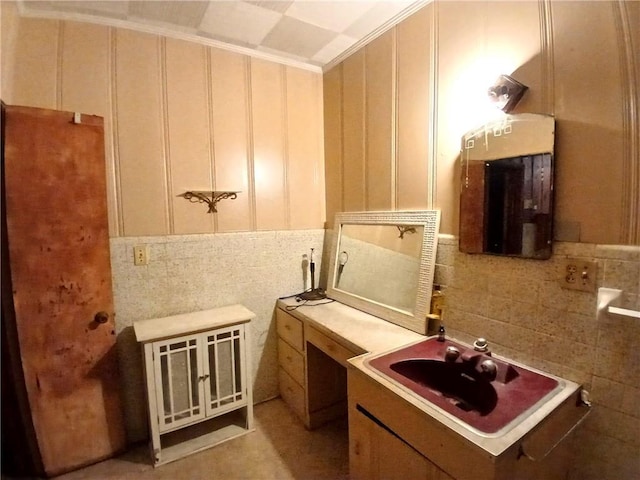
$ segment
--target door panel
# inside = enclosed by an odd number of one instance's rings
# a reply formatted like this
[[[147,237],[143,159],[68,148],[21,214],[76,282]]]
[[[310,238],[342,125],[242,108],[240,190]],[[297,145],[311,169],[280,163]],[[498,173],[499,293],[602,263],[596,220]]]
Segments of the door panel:
[[[31,414],[46,474],[53,475],[109,457],[124,447],[125,439],[120,400],[112,293],[107,213],[103,123],[101,118],[83,115],[80,124],[73,124],[73,113],[7,106],[5,114],[5,195],[9,258],[18,341]],[[106,312],[106,317],[96,317],[97,312]],[[90,431],[91,441],[86,440]]]

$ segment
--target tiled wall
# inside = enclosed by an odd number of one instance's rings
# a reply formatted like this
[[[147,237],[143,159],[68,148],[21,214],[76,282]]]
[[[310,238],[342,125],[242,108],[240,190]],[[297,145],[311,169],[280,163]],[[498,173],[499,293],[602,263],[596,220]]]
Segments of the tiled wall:
[[[576,436],[579,447],[571,480],[640,478],[640,437],[640,321],[611,315],[596,316],[596,294],[564,290],[558,284],[563,259],[569,256],[598,260],[598,286],[623,289],[626,307],[640,309],[640,248],[556,242],[554,256],[548,261],[539,261],[459,253],[455,237],[440,235],[435,281],[443,285],[447,304],[443,321],[452,336],[468,341],[480,336],[487,337],[496,353],[583,384],[591,393],[594,406],[592,413]],[[113,238],[111,242],[117,329],[127,427],[130,441],[142,440],[148,435],[140,353],[131,326],[135,320],[210,308],[233,303],[242,303],[258,315],[252,324],[253,349],[254,399],[260,401],[278,395],[277,366],[273,308],[278,297],[298,292],[310,286],[310,279],[303,277],[302,259],[312,246],[316,251],[317,271],[321,270],[322,251],[329,253],[323,230],[305,230],[180,236]],[[142,268],[133,266],[133,245],[148,244],[150,263]]]
[[[451,335],[468,342],[480,336],[487,338],[497,353],[582,384],[590,391],[594,407],[583,427],[576,433],[576,460],[570,479],[575,480],[634,479],[640,476],[640,320],[609,314],[597,314],[597,294],[562,289],[559,283],[565,258],[573,257],[596,260],[598,264],[597,286],[621,289],[624,293],[623,305],[640,311],[640,247],[631,247],[577,243],[554,243],[554,256],[548,261],[529,260],[483,255],[469,255],[458,252],[457,240],[450,236],[440,236],[435,281],[445,285],[446,309],[443,322]]]
[[[273,313],[277,297],[294,294],[310,287],[309,274],[303,272],[303,255],[308,255],[311,247],[315,249],[316,275],[320,272],[324,237],[324,230],[283,231],[146,237],[123,237],[111,239],[111,255],[118,347],[123,388],[123,398],[129,442],[135,442],[147,438],[147,416],[140,348],[136,341],[132,326],[136,320],[160,317],[238,303],[243,304],[258,316],[251,322],[252,344],[254,400],[258,402],[278,395],[276,334]],[[134,245],[148,245],[149,264],[145,266],[133,266],[133,249]]]

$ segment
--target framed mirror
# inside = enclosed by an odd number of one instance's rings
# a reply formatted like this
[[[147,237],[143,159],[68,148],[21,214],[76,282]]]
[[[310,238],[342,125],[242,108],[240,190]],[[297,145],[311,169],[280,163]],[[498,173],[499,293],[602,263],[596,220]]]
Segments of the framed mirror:
[[[547,115],[517,114],[468,132],[462,139],[462,148],[459,244],[460,251],[467,253],[482,253],[540,259],[548,259],[552,252],[554,149],[554,118]]]
[[[427,327],[426,316],[429,309],[432,290],[440,215],[439,211],[364,212],[336,213],[334,230],[335,238],[331,254],[327,292],[328,297],[424,335]]]

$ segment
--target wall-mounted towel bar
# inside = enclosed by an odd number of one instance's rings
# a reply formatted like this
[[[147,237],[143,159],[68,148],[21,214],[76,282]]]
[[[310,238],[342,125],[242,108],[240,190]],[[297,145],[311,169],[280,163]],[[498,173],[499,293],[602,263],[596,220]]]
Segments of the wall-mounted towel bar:
[[[640,311],[621,307],[619,305],[621,301],[623,291],[619,289],[615,289],[602,287],[598,289],[598,316],[603,312],[611,314],[640,319]]]

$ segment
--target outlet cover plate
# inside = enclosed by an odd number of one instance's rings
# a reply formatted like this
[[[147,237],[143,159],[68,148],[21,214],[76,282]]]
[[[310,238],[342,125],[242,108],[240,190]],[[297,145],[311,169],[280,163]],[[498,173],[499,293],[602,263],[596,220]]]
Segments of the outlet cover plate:
[[[579,258],[567,258],[562,263],[561,271],[559,280],[562,288],[588,292],[595,292],[597,281],[597,262]]]
[[[134,254],[134,266],[141,266],[148,265],[148,251],[146,245],[137,245],[139,246],[134,246],[133,250]]]

